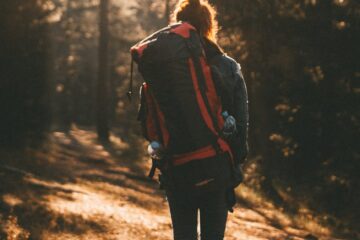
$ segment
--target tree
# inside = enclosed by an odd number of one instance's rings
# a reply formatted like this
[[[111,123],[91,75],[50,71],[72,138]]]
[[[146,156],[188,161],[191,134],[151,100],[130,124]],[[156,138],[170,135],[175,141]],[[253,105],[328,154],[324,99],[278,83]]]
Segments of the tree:
[[[264,190],[274,189],[279,192],[288,189],[304,204],[312,205],[314,209],[341,214],[354,208],[360,197],[350,193],[359,187],[359,141],[355,140],[360,131],[360,120],[359,98],[359,61],[355,60],[359,53],[359,14],[360,4],[356,1],[304,1],[286,0],[282,1],[214,0],[220,11],[220,17],[226,50],[241,62],[249,89],[250,103],[250,147],[252,159],[260,158],[264,161],[254,161],[262,175],[260,182]],[[341,208],[353,204],[352,208]]]
[[[170,20],[170,12],[171,14],[170,6],[171,8],[170,4],[170,0],[166,0],[165,5],[165,12],[164,17],[166,25],[167,24],[169,24]]]
[[[109,31],[108,27],[109,23],[108,15],[109,11],[109,0],[100,0],[100,9],[99,30],[100,34],[99,38],[98,69],[97,98],[97,130],[98,138],[102,141],[108,141],[109,139],[108,111],[108,81],[109,77],[108,66],[109,39]]]
[[[50,118],[48,88],[49,88],[48,75],[48,71],[50,62],[48,58],[48,34],[49,26],[45,19],[50,13],[50,9],[46,10],[43,6],[44,1],[11,1],[7,0],[0,2],[0,68],[0,108],[1,112],[0,125],[0,145],[14,145],[18,146],[26,143],[29,137],[39,143],[44,132],[48,129]]]

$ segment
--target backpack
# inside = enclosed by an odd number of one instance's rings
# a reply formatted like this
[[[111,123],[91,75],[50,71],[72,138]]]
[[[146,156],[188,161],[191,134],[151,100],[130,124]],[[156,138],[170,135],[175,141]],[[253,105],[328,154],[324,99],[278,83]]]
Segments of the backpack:
[[[192,25],[186,22],[181,22],[162,29],[143,40],[131,48],[132,59],[138,64],[138,68],[144,80],[140,93],[141,100],[138,119],[141,123],[144,137],[149,141],[158,141],[164,146],[166,154],[161,164],[153,165],[150,177],[154,175],[154,169],[159,168],[162,173],[167,173],[172,178],[171,182],[186,186],[208,181],[217,172],[221,174],[218,163],[220,159],[224,167],[220,167],[222,172],[226,171],[226,166],[232,163],[232,152],[230,146],[221,136],[221,130],[224,124],[222,103],[213,78],[214,74],[206,58],[200,36]],[[209,170],[211,165],[214,170]]]

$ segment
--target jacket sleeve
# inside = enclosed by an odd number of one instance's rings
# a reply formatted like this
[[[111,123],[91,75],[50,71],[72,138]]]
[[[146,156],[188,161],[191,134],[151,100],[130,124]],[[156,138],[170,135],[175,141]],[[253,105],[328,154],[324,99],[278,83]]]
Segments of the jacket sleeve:
[[[238,152],[235,157],[237,163],[242,164],[245,160],[249,151],[248,146],[248,136],[249,120],[248,97],[247,89],[246,85],[241,69],[240,65],[237,63],[233,63],[232,69],[234,74],[235,84],[233,95],[234,95],[234,106],[233,104],[234,110],[234,116],[237,122],[237,128],[238,130],[235,141],[236,143],[236,148],[239,148],[240,151],[235,151]]]

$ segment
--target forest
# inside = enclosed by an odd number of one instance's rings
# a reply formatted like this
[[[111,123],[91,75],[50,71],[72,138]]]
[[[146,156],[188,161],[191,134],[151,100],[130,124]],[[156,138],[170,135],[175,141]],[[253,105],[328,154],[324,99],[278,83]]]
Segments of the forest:
[[[137,116],[139,100],[138,90],[144,79],[134,70],[134,100],[129,102],[126,95],[130,79],[131,46],[155,31],[168,25],[176,0],[0,0],[0,240],[45,239],[171,239],[171,226],[163,191],[158,190],[157,183],[145,177],[150,165]],[[241,64],[249,96],[250,125],[249,130],[249,153],[244,168],[244,181],[236,191],[238,202],[235,212],[230,215],[225,239],[253,240],[360,239],[360,60],[360,1],[353,0],[208,0],[217,9],[220,28],[219,43],[226,53]]]

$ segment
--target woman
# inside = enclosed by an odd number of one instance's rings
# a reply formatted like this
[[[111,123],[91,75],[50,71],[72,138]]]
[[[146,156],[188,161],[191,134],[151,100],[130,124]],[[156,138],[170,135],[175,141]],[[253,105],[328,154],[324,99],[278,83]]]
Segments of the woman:
[[[224,166],[222,174],[223,176],[222,183],[209,191],[198,193],[174,190],[167,190],[167,196],[170,208],[173,225],[174,237],[175,240],[190,240],[197,239],[197,213],[200,212],[201,240],[222,240],[224,236],[228,210],[231,209],[235,202],[233,189],[241,180],[240,166],[243,162],[247,154],[248,105],[246,87],[240,70],[240,66],[232,59],[226,56],[217,44],[217,38],[218,24],[216,20],[216,11],[206,0],[180,0],[175,8],[173,19],[174,22],[187,22],[196,28],[203,40],[203,45],[207,59],[220,74],[223,82],[216,85],[222,85],[223,93],[224,108],[230,112],[236,119],[237,133],[231,142],[235,159],[235,166],[232,172],[230,168],[226,169],[228,165]],[[217,158],[221,158],[225,156],[217,156]]]
[[[175,240],[197,240],[197,216],[200,211],[201,240],[222,240],[224,236],[228,210],[232,210],[235,203],[234,188],[242,181],[240,167],[247,154],[247,137],[248,111],[246,87],[238,64],[223,53],[216,41],[218,27],[215,10],[206,0],[179,0],[174,13],[175,23],[149,36],[131,48],[131,53],[145,81],[141,93],[141,101],[138,118],[142,125],[144,137],[150,142],[149,152],[153,160],[153,167],[148,176],[153,177],[156,167],[161,170],[160,181],[166,192],[170,208]],[[130,84],[129,97],[132,88]]]

